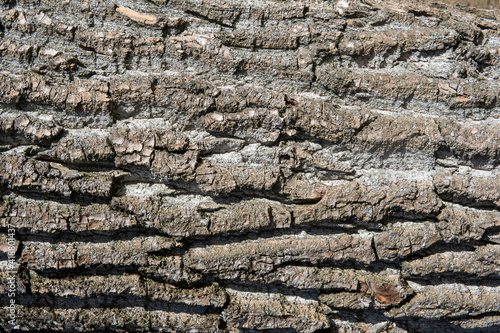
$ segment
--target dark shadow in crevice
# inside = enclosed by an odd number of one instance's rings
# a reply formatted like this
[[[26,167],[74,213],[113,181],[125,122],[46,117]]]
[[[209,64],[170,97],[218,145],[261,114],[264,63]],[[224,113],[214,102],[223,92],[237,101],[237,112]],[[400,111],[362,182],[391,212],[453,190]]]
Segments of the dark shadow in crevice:
[[[433,319],[410,317],[401,317],[395,318],[387,317],[384,313],[387,309],[377,309],[357,310],[341,309],[329,317],[331,318],[351,322],[352,324],[363,323],[367,323],[371,325],[380,324],[386,322],[390,322],[395,323],[398,327],[406,330],[411,333],[432,332],[448,332],[471,333],[481,332],[482,333],[496,333],[499,331],[500,325],[493,325],[489,327],[464,328],[457,324],[450,322],[452,320],[467,320],[487,317],[491,315],[490,313],[479,316],[464,316],[453,318],[447,318]]]
[[[48,162],[53,162],[61,164],[70,169],[78,171],[89,172],[100,172],[113,171],[120,170],[120,168],[116,167],[113,160],[95,161],[81,161],[75,162],[62,160],[57,158],[46,156],[42,154],[38,154],[40,155],[34,158],[39,161]]]
[[[475,241],[470,242],[466,243],[449,243],[442,241],[433,244],[428,247],[422,249],[414,252],[407,256],[400,259],[407,261],[417,259],[421,259],[428,256],[441,253],[450,252],[474,252],[475,248],[474,245],[479,245],[479,243]]]
[[[146,228],[139,226],[134,227],[122,228],[108,231],[94,230],[78,232],[68,231],[57,231],[53,233],[45,232],[31,232],[29,228],[16,228],[16,239],[23,241],[38,242],[45,242],[54,244],[75,242],[96,243],[105,243],[115,241],[122,241],[133,240],[134,238],[148,236],[164,236],[163,234],[152,228]],[[6,232],[7,228],[0,228],[0,232]]]
[[[461,153],[456,151],[452,151],[450,147],[445,146],[441,146],[436,150],[435,155],[436,159],[448,159],[446,158],[458,159],[459,166],[465,165],[470,167],[474,169],[483,170],[492,170],[500,163],[500,159],[497,157],[489,157],[485,156],[480,153],[475,153],[471,156],[466,156],[465,157],[466,153]]]
[[[477,286],[500,287],[500,274],[492,274],[484,276],[478,276],[477,274],[460,272],[445,272],[443,273],[433,273],[421,276],[415,276],[407,277],[406,280],[416,282],[422,285],[433,285],[435,286],[443,284],[462,284],[470,286]]]
[[[205,247],[213,245],[228,245],[240,243],[244,241],[259,240],[263,240],[281,237],[292,236],[305,233],[310,235],[321,236],[332,236],[344,234],[357,234],[359,229],[353,228],[347,228],[343,226],[329,226],[329,227],[313,225],[296,225],[290,228],[283,228],[275,229],[277,226],[272,226],[260,229],[260,230],[251,229],[238,232],[225,231],[220,233],[208,236],[194,236],[182,238],[193,247]]]
[[[500,207],[492,202],[490,201],[486,201],[478,200],[474,198],[470,198],[464,195],[457,195],[457,193],[450,191],[441,191],[437,193],[439,198],[446,202],[449,202],[461,205],[465,207],[468,207],[480,210],[491,211],[500,211]]]
[[[132,307],[139,307],[143,308],[147,311],[163,311],[175,313],[182,313],[202,315],[207,314],[219,314],[223,309],[209,306],[191,305],[186,304],[176,301],[172,302],[167,300],[159,299],[152,299],[148,297],[128,294],[106,294],[95,297],[67,296],[61,296],[49,294],[41,294],[29,295],[17,294],[15,303],[27,307],[49,307],[53,309],[90,309],[103,308],[124,309]],[[4,306],[8,305],[10,301],[9,297],[0,296],[0,304]]]
[[[53,268],[39,270],[35,269],[38,275],[48,278],[64,278],[80,276],[93,276],[97,275],[104,276],[112,275],[133,274],[139,274],[139,269],[142,266],[136,265],[111,265],[95,264],[97,265],[81,266],[74,268],[58,268],[60,269]]]
[[[195,276],[193,276],[193,281],[183,280],[183,278],[173,279],[157,274],[154,270],[155,266],[123,265],[95,264],[93,265],[81,266],[74,268],[62,268],[58,269],[54,268],[44,269],[36,269],[28,267],[39,275],[46,278],[53,279],[64,279],[89,276],[102,276],[104,277],[114,275],[138,275],[144,278],[161,283],[166,283],[179,288],[187,289],[208,287],[214,283],[216,279],[210,276],[206,276],[202,281]],[[148,268],[153,268],[153,272],[148,272]],[[186,272],[182,267],[180,273]]]
[[[219,25],[223,27],[230,28],[234,29],[234,24],[232,25],[227,24],[219,20],[213,19],[210,18],[206,16],[192,10],[185,10],[185,13],[191,15],[195,17],[214,24]],[[237,19],[233,20],[236,21]]]
[[[487,240],[491,236],[500,236],[500,226],[494,226],[496,227],[487,228],[484,233],[483,236],[482,240],[488,243],[492,243]],[[497,244],[499,243],[495,243],[493,244]],[[499,238],[500,240],[500,237]]]
[[[21,197],[33,200],[49,201],[53,201],[57,203],[64,204],[74,204],[76,203],[81,206],[89,206],[95,204],[103,204],[110,205],[112,197],[96,196],[86,195],[75,193],[74,192],[69,196],[62,196],[60,193],[54,192],[45,193],[41,191],[36,187],[23,187],[12,189],[10,188],[6,189],[9,194],[13,193]]]
[[[433,332],[443,332],[466,333],[496,333],[500,331],[500,325],[494,325],[487,327],[464,328],[459,325],[452,323],[446,319],[432,319],[408,317],[400,317],[402,318],[391,319],[400,327],[407,330],[410,333]],[[470,316],[463,319],[472,319]]]
[[[274,265],[274,270],[283,267],[290,266],[294,266],[316,268],[320,269],[325,268],[334,268],[345,269],[360,270],[369,271],[373,273],[378,273],[388,269],[401,270],[401,264],[396,262],[392,263],[385,262],[381,261],[376,261],[368,264],[354,259],[340,260],[332,260],[328,258],[318,261],[312,262],[304,260],[292,260],[278,264]]]

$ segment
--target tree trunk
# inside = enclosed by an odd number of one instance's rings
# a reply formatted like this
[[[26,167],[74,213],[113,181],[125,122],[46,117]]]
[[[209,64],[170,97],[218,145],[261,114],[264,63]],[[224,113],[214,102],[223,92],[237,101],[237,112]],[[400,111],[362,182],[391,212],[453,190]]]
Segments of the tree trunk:
[[[427,2],[363,0],[311,1],[176,0],[120,1],[1,0],[0,17],[0,225],[2,326],[6,329],[123,332],[500,332],[500,11]]]

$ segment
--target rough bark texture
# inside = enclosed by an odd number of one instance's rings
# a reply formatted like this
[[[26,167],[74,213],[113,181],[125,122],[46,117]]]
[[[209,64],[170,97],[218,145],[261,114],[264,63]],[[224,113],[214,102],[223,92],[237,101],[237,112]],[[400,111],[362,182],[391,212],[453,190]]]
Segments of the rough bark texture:
[[[500,332],[500,11],[412,1],[304,1],[182,0],[120,1],[0,0],[0,236],[2,261],[0,299],[4,307],[10,302],[5,291],[8,224],[16,226],[18,326],[19,330],[213,332]],[[1,315],[0,322],[6,330],[8,317]]]

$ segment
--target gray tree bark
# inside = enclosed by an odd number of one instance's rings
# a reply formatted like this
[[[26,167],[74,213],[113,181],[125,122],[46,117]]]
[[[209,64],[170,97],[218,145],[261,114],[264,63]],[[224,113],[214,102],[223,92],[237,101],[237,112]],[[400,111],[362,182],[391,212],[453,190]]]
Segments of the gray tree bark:
[[[0,316],[2,329],[125,332],[498,332],[500,328],[500,34],[499,11],[424,2],[363,0],[301,1],[186,0],[116,1],[1,0],[0,14],[0,261],[0,298],[6,315]],[[14,324],[7,315],[13,298],[17,307]],[[8,295],[13,270],[16,283],[15,298]]]

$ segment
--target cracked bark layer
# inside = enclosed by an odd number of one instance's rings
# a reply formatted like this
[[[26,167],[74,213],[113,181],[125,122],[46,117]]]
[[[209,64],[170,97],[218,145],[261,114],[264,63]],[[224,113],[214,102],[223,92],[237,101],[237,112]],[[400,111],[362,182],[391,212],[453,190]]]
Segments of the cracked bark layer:
[[[18,330],[214,332],[420,332],[424,331],[497,332],[500,328],[500,189],[499,185],[500,139],[500,52],[499,11],[430,3],[413,4],[405,1],[203,1],[199,0],[105,1],[0,0],[0,242],[6,245],[8,224],[16,225]],[[8,274],[2,264],[0,298],[3,307],[9,303],[5,287]],[[0,246],[1,260],[6,263],[8,246]],[[5,315],[0,322],[7,327]]]

